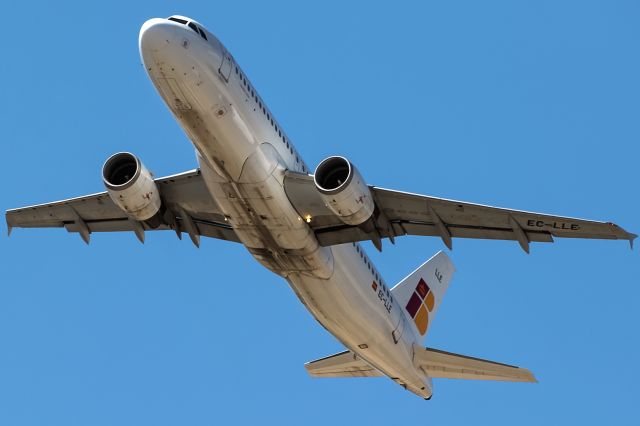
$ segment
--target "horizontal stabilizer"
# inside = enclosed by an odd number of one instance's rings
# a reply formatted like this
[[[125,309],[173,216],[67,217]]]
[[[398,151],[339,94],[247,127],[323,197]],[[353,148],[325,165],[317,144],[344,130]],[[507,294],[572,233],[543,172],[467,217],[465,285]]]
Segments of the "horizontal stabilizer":
[[[416,366],[431,378],[445,378],[475,380],[487,380],[521,382],[537,382],[532,373],[527,369],[477,358],[470,357],[447,352],[429,348],[417,349],[415,356]]]
[[[376,377],[383,376],[383,374],[365,362],[350,351],[346,351],[306,363],[305,367],[310,375],[316,377]]]

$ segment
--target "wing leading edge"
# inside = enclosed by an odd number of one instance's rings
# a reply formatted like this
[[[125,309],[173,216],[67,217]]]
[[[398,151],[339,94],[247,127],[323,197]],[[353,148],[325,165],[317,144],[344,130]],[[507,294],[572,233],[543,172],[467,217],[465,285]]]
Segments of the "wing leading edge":
[[[453,238],[515,240],[528,254],[530,242],[553,242],[553,237],[572,238],[628,240],[631,245],[637,236],[624,230],[616,224],[495,207],[409,193],[375,187],[370,187],[376,206],[374,216],[375,230],[345,224],[327,208],[315,187],[312,176],[288,171],[284,179],[286,193],[301,217],[311,217],[310,225],[315,232],[321,245],[327,246],[367,240],[375,241],[385,237],[393,240],[396,236],[412,235],[440,237],[451,250]]]
[[[144,232],[150,230],[174,230],[180,238],[182,232],[188,232],[195,244],[199,244],[198,235],[236,242],[240,242],[231,226],[226,223],[224,216],[207,190],[199,170],[193,170],[186,172],[161,178],[155,180],[160,191],[165,209],[165,223],[153,229],[143,222],[130,220],[126,214],[114,204],[106,191],[76,198],[9,210],[5,213],[9,234],[14,227],[27,228],[58,227],[64,228],[69,232],[78,232],[88,244],[90,233],[99,232],[133,231],[142,242],[144,238]]]

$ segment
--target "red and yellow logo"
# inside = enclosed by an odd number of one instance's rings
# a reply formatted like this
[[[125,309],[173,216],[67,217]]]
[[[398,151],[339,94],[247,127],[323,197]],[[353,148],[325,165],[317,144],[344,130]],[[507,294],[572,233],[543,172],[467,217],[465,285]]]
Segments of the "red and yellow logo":
[[[429,312],[432,312],[435,304],[435,297],[426,282],[421,278],[415,290],[406,306],[406,310],[414,321],[422,337],[425,334],[428,326],[429,316]]]

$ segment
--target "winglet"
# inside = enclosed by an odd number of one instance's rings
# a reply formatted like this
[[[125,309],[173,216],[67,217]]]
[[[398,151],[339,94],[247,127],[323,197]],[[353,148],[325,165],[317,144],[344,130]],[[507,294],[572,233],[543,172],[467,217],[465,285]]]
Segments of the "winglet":
[[[10,236],[13,228],[9,220],[9,212],[5,212],[5,217],[7,228],[7,236]]]
[[[629,239],[630,249],[633,250],[634,242],[634,241],[638,236],[638,235],[630,233],[629,234]]]

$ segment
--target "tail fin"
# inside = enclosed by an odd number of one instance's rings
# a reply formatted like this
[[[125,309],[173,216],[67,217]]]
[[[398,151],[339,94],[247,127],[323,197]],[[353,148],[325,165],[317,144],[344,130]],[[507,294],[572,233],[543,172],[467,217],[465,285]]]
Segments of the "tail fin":
[[[429,326],[433,319],[453,275],[455,268],[449,258],[444,252],[440,251],[399,283],[391,291],[409,321],[420,341],[423,342]]]

